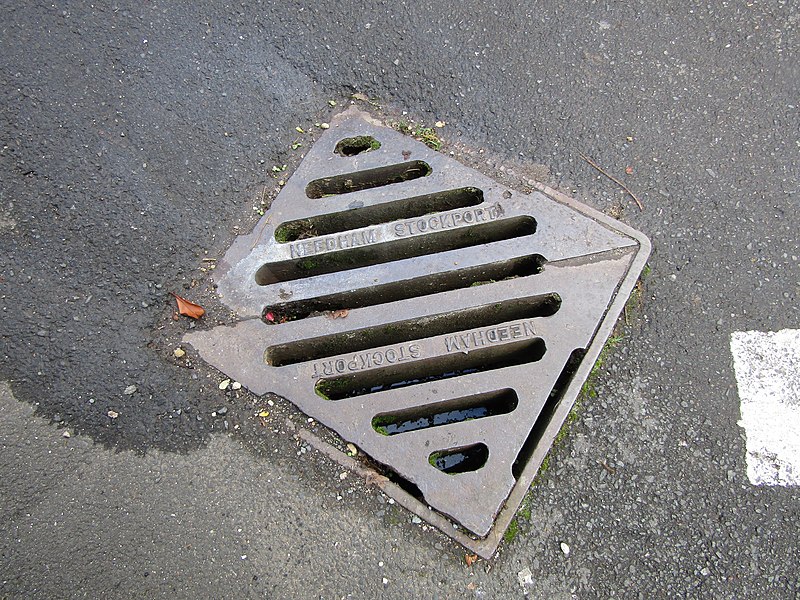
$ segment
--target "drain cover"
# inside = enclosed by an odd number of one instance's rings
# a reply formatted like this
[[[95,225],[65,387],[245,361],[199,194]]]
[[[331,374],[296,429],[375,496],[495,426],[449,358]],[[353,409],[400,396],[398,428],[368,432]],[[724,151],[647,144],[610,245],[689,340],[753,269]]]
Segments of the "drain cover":
[[[238,237],[217,271],[219,295],[240,317],[238,324],[186,336],[203,358],[259,396],[270,391],[292,400],[302,411],[357,445],[416,497],[410,507],[441,527],[447,517],[469,532],[458,539],[486,556],[494,551],[613,326],[649,254],[649,241],[637,232],[555,192],[524,194],[510,189],[404,135],[373,122],[368,116],[353,109],[341,115],[319,139],[251,235]]]

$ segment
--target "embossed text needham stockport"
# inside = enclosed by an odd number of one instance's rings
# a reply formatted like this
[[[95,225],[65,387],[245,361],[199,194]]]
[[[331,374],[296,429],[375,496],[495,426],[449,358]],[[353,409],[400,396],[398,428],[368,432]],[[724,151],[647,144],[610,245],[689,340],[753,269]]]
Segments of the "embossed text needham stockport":
[[[534,326],[530,320],[518,323],[514,323],[488,328],[475,330],[445,337],[446,352],[465,352],[476,348],[512,340],[536,337]]]

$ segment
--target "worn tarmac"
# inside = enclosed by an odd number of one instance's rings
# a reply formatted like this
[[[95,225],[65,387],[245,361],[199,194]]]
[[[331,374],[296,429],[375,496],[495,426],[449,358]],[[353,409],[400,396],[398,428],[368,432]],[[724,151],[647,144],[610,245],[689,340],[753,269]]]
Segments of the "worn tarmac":
[[[0,25],[0,306],[0,415],[0,496],[2,503],[0,593],[3,597],[360,597],[468,598],[719,597],[794,598],[800,591],[796,535],[800,498],[797,488],[753,487],[746,478],[745,449],[728,341],[732,331],[800,328],[798,86],[797,48],[800,11],[796,4],[640,2],[636,4],[384,3],[337,1],[318,8],[286,1],[249,5],[138,3],[108,7],[59,2],[46,7],[3,3]],[[500,175],[511,164],[647,233],[654,245],[649,275],[565,438],[553,451],[514,531],[493,561],[465,565],[463,550],[395,505],[293,437],[289,423],[303,420],[285,401],[219,391],[221,376],[191,356],[178,359],[171,352],[192,323],[174,319],[170,290],[201,302],[209,311],[202,327],[231,320],[214,296],[209,269],[239,234],[250,230],[281,176],[272,166],[294,168],[318,129],[357,92],[379,103],[381,115],[403,115],[428,125],[442,119],[445,147]],[[627,183],[644,205],[644,211],[582,159],[581,152]],[[520,584],[518,573],[529,567],[532,583]],[[269,407],[266,424],[253,414]]]

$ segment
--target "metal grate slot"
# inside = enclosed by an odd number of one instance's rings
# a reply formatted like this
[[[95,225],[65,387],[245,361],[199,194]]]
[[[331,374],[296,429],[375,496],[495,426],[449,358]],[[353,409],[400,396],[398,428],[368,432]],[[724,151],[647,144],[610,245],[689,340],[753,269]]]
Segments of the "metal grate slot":
[[[546,430],[551,423],[578,368],[586,353],[585,349],[580,348],[572,351],[547,398],[540,412],[538,417],[518,453],[512,465],[512,473],[515,479],[520,478],[524,469],[537,447],[539,447]]]
[[[464,187],[408,198],[404,198],[340,212],[326,214],[284,222],[276,228],[274,236],[277,242],[284,243],[347,231],[398,220],[424,216],[433,213],[480,205],[484,200],[483,190],[472,187]]]
[[[489,449],[484,443],[478,443],[473,445],[445,450],[436,451],[429,456],[429,461],[432,466],[445,473],[452,475],[476,471],[484,467],[489,457]]]
[[[536,362],[542,359],[546,351],[544,340],[540,338],[530,340],[515,342],[476,349],[466,354],[447,354],[419,360],[419,346],[412,343],[401,347],[396,356],[396,363],[337,377],[319,379],[315,387],[316,394],[327,400],[338,400],[436,381]],[[386,354],[380,354],[382,361],[386,359]],[[357,355],[353,360],[361,360]]]
[[[532,276],[542,272],[545,259],[537,254],[508,260],[500,261],[463,269],[430,274],[422,277],[352,290],[313,298],[277,304],[266,307],[261,315],[268,324],[277,325],[314,316],[325,312],[374,306],[411,298],[427,296],[443,292],[490,284],[508,280]]]
[[[321,337],[295,341],[269,347],[264,355],[267,364],[278,367],[304,362],[322,359],[381,346],[397,344],[434,336],[466,331],[513,321],[553,316],[561,306],[561,299],[556,293],[541,296],[508,300],[425,317],[389,323],[378,326]],[[533,323],[525,322],[510,324],[507,332],[508,336],[520,337],[527,332],[534,332]],[[463,342],[456,341],[449,344],[459,344]]]
[[[336,176],[320,178],[309,182],[306,188],[306,195],[311,199],[319,199],[328,196],[339,195],[391,185],[425,177],[431,174],[432,170],[429,164],[422,161],[416,160],[404,163],[364,170]]]
[[[486,393],[463,397],[389,413],[381,413],[372,418],[372,426],[375,431],[387,436],[391,436],[408,432],[510,413],[518,407],[518,397],[515,391],[510,388]]]
[[[470,226],[456,226],[450,229],[440,230],[424,236],[409,235],[379,245],[371,242],[364,230],[344,234],[336,240],[317,238],[296,243],[304,245],[297,249],[293,248],[291,253],[303,256],[311,250],[319,253],[296,260],[279,261],[265,264],[256,273],[256,282],[261,285],[293,280],[323,274],[339,272],[416,257],[532,235],[536,230],[536,221],[530,216],[518,216]],[[336,250],[342,246],[344,238],[349,249]],[[354,248],[354,244],[364,244]]]
[[[350,157],[375,150],[379,149],[381,146],[380,142],[373,137],[366,135],[345,138],[339,141],[336,145],[334,152],[339,155],[345,157]]]

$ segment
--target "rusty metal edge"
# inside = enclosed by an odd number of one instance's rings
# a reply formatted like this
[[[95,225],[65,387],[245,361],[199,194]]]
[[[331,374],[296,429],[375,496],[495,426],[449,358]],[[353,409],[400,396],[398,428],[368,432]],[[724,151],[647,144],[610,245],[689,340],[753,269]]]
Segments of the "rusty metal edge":
[[[407,510],[421,518],[470,551],[488,561],[494,557],[506,531],[528,492],[543,462],[574,404],[584,383],[612,332],[650,255],[652,247],[648,238],[636,230],[546,185],[538,184],[533,187],[555,201],[565,205],[637,241],[639,246],[625,276],[618,286],[613,300],[600,323],[581,363],[566,390],[538,445],[493,523],[490,532],[483,539],[475,539],[454,528],[454,522],[430,508],[377,471],[347,455],[304,427],[288,423],[292,429],[297,428],[299,436],[317,450],[341,466],[364,478],[368,484],[373,484]]]

